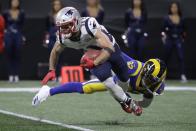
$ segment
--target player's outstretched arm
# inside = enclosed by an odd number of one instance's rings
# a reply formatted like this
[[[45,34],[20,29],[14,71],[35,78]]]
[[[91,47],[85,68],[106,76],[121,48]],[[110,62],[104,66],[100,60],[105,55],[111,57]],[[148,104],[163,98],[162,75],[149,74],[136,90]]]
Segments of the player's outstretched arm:
[[[143,95],[143,99],[139,101],[137,101],[139,106],[144,107],[142,108],[146,108],[149,107],[153,100],[153,96],[154,97],[152,93],[147,93]]]
[[[57,42],[56,42],[51,52],[49,62],[49,70],[55,70],[59,57],[59,56],[64,49],[64,46],[61,44]]]
[[[56,77],[55,70],[58,60],[60,53],[63,51],[64,47],[63,45],[57,42],[56,42],[51,52],[49,62],[49,71],[42,81],[42,84],[45,85],[46,85],[49,80],[54,80]]]

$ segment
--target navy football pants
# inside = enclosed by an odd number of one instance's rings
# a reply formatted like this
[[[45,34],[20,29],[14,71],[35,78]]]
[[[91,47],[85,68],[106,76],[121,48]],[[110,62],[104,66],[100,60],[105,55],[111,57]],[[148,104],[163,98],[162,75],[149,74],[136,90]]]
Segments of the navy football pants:
[[[91,70],[92,74],[96,76],[99,80],[103,82],[104,81],[108,78],[112,76],[112,74],[111,70],[115,71],[114,72],[122,82],[126,82],[128,79],[128,69],[127,64],[123,59],[121,55],[122,52],[121,51],[118,45],[116,43],[115,45],[115,52],[111,54],[110,58],[105,62],[104,63],[97,66]]]

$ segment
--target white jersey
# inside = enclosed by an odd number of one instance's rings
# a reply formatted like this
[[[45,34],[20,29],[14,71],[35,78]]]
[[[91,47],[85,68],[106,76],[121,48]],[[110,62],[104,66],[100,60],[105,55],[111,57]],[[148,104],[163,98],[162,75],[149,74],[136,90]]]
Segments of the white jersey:
[[[77,49],[87,49],[89,47],[94,46],[99,47],[99,45],[96,41],[96,38],[94,37],[98,29],[100,30],[107,35],[113,45],[116,43],[116,42],[113,36],[109,34],[105,27],[101,25],[99,25],[95,18],[91,17],[82,17],[81,20],[81,26],[80,30],[81,30],[80,40],[78,41],[73,41],[64,37],[63,38],[63,33],[60,37],[59,33],[57,33],[57,42],[62,44],[66,47]]]

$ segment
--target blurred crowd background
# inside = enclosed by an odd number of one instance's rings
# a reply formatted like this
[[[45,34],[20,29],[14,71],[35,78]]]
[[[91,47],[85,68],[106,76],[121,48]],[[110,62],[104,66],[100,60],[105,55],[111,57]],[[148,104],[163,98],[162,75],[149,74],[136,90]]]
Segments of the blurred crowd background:
[[[1,0],[0,3],[0,80],[8,80],[11,82],[18,82],[21,78],[22,80],[31,79],[41,79],[48,69],[48,62],[49,54],[53,46],[56,39],[55,33],[57,30],[55,26],[55,17],[57,12],[62,8],[66,6],[72,6],[78,9],[83,17],[90,16],[95,17],[99,23],[104,25],[115,37],[122,50],[130,56],[143,62],[150,58],[160,58],[164,60],[168,67],[168,79],[178,79],[185,83],[189,79],[196,79],[196,58],[194,58],[196,47],[195,40],[196,42],[196,15],[195,0],[179,0],[175,1],[167,0],[90,0]],[[60,57],[57,69],[57,73],[60,77],[60,70],[63,65],[79,65],[79,61],[83,51],[76,51],[67,48]],[[88,79],[88,73],[84,76]]]

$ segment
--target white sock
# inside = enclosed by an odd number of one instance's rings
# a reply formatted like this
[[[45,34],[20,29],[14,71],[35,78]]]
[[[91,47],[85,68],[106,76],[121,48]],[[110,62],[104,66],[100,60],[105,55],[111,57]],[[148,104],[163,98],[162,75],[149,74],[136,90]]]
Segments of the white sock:
[[[125,93],[121,87],[117,84],[114,82],[112,77],[111,77],[107,79],[103,82],[105,84],[107,88],[111,93],[114,98],[120,102],[126,101],[127,99],[127,97]]]
[[[130,80],[129,80],[126,82],[118,81],[118,85],[125,91],[123,92],[127,92],[129,88],[129,84]]]

